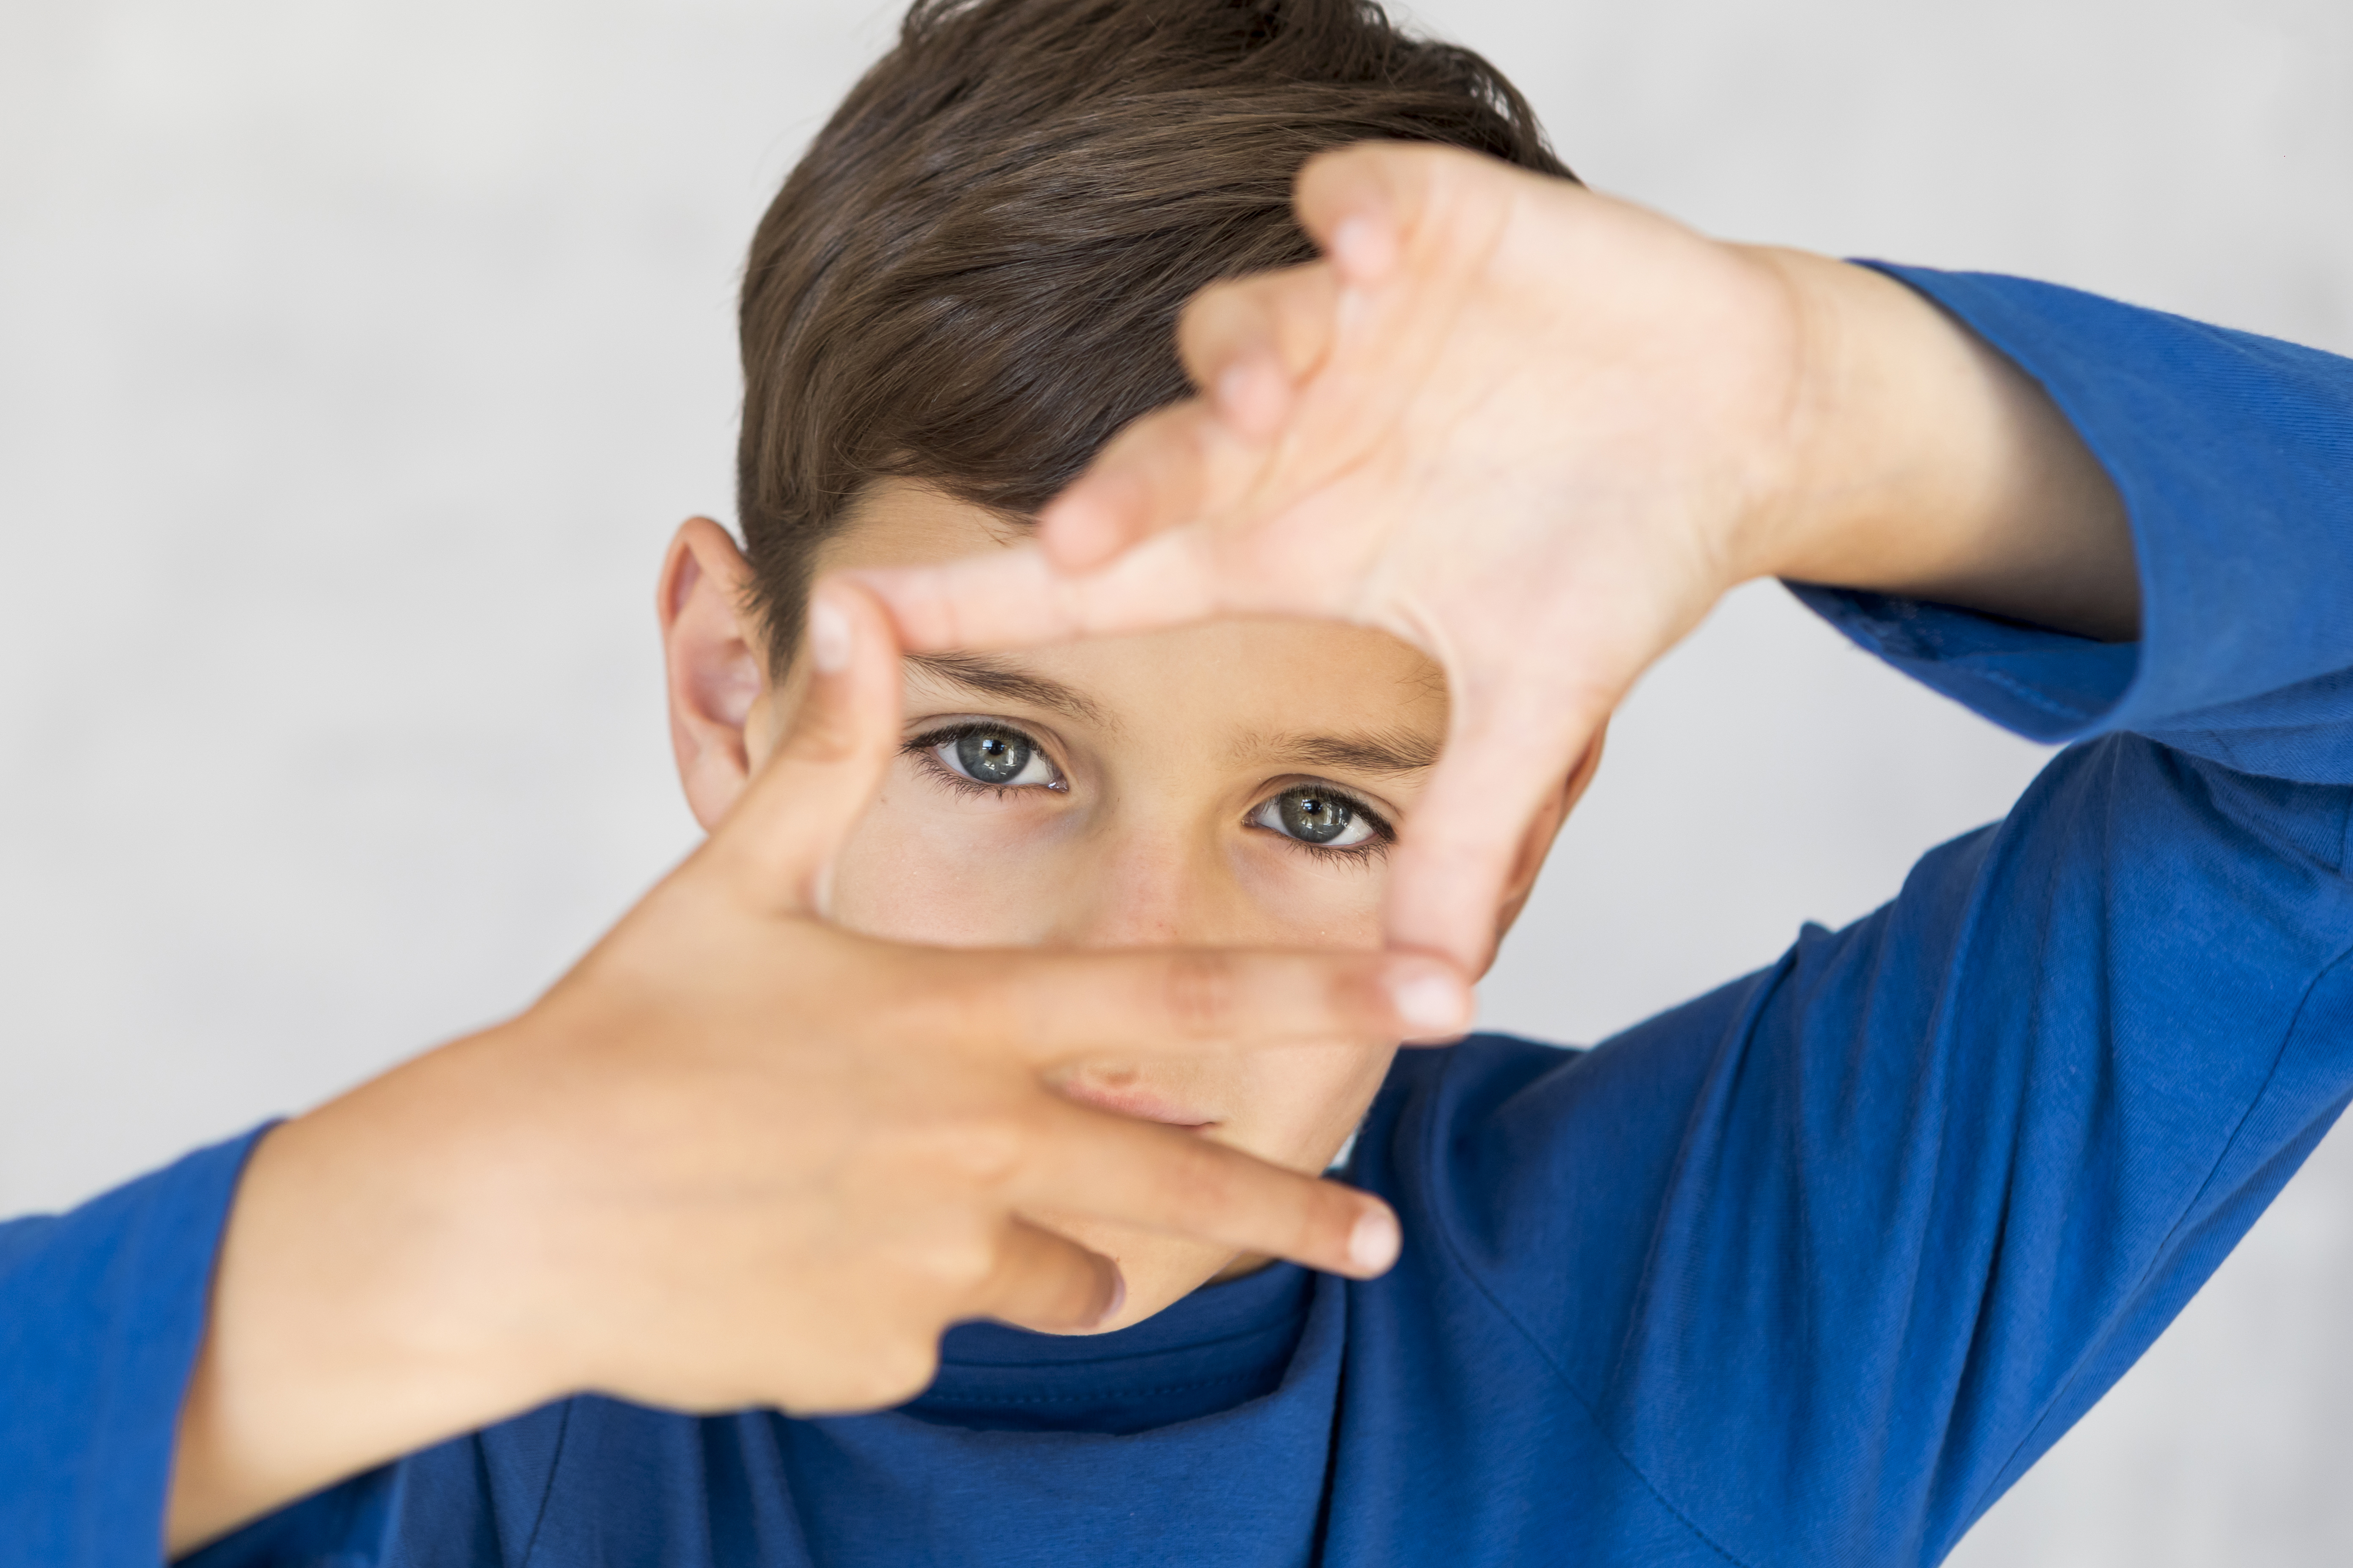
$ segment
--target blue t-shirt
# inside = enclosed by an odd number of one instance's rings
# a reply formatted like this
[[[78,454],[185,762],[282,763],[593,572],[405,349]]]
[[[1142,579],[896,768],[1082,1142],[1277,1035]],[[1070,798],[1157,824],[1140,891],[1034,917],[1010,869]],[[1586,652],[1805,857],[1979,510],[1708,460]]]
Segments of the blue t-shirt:
[[[2353,1089],[2353,362],[2016,279],[1901,270],[2047,386],[2116,479],[2134,521],[2145,594],[2142,641],[2110,647],[1922,604],[1802,586],[1798,593],[1868,649],[1999,722],[2042,740],[2071,740],[2004,821],[1928,853],[1890,905],[1837,933],[1809,927],[1779,963],[1582,1053],[1492,1037],[1398,1057],[1345,1172],[1399,1210],[1407,1243],[1392,1273],[1361,1284],[1281,1267],[1196,1295],[1119,1334],[1061,1340],[980,1324],[953,1331],[937,1385],[906,1409],[850,1418],[688,1417],[582,1396],[412,1457],[290,1509],[201,1553],[204,1568],[293,1564],[726,1565],[1057,1563],[1932,1563],[2145,1351],[2323,1135]],[[219,1230],[248,1140],[201,1152],[69,1215],[0,1226],[0,1547],[11,1563],[130,1568],[156,1562],[174,1415],[196,1343]]]

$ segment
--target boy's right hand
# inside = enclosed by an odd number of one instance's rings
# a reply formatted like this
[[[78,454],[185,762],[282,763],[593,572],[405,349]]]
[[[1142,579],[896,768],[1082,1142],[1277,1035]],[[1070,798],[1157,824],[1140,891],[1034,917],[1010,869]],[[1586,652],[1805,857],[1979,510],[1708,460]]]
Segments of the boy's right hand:
[[[1381,954],[979,952],[911,948],[849,934],[822,920],[827,865],[897,750],[897,651],[881,609],[855,589],[827,588],[811,612],[813,689],[796,730],[711,840],[645,899],[539,1004],[512,1022],[430,1053],[265,1136],[245,1176],[225,1238],[207,1336],[183,1415],[167,1536],[177,1553],[343,1476],[562,1395],[588,1388],[674,1408],[847,1411],[894,1405],[928,1384],[943,1329],[984,1315],[1081,1331],[1114,1310],[1122,1290],[1113,1264],[1024,1219],[1040,1209],[1155,1228],[1361,1278],[1387,1268],[1398,1246],[1396,1218],[1371,1195],[1278,1168],[1186,1132],[1075,1106],[1043,1087],[1045,1069],[1084,1057],[1261,1050],[1345,1038],[1376,1047],[1460,1020],[1402,1019],[1392,995],[1461,989],[1439,963]]]

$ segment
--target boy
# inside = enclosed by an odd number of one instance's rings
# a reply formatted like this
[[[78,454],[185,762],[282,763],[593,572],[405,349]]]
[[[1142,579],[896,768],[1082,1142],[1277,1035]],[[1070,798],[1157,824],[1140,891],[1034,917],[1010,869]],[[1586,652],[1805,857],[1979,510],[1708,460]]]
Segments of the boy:
[[[1406,1218],[1400,1268],[1369,1283],[1394,1249],[1376,1209],[1307,1211],[1292,1247],[1191,1215],[1140,1231],[1086,1202],[1018,1204],[1028,1247],[1116,1258],[1118,1287],[989,1302],[986,1314],[1060,1335],[974,1323],[949,1335],[938,1380],[905,1409],[851,1418],[689,1417],[580,1397],[399,1462],[223,1541],[207,1561],[1931,1561],[2142,1349],[2332,1119],[2353,1079],[2337,988],[2348,935],[2339,663],[2271,659],[2255,701],[2228,645],[2208,639],[2221,684],[2184,691],[2178,570],[2195,544],[2133,485],[2153,626],[2139,712],[2173,747],[2123,735],[2068,754],[2008,824],[1932,854],[1890,910],[1582,1058],[1491,1039],[1398,1058],[1311,1019],[1312,1045],[1219,1057],[1119,1039],[1043,1064],[1068,1098],[1310,1172],[1333,1157]],[[1358,6],[927,6],[814,149],[765,226],[746,286],[745,563],[714,525],[689,523],[665,569],[663,601],[681,773],[718,847],[742,847],[748,817],[800,826],[728,863],[871,934],[959,943],[1369,942],[1377,931],[1379,847],[1413,800],[1445,721],[1428,666],[1409,651],[1332,626],[1222,626],[1011,658],[950,654],[910,661],[904,729],[885,738],[888,633],[870,602],[837,584],[818,590],[804,637],[785,636],[816,569],[924,565],[988,548],[1130,416],[1182,390],[1148,343],[1204,275],[1304,257],[1282,205],[1303,152],[1369,134],[1455,142],[1546,167],[1517,100],[1461,56],[1404,42]],[[305,1215],[300,1172],[350,1173],[321,1146],[382,1139],[358,1168],[392,1173],[437,1118],[533,1132],[530,1115],[481,1111],[498,1042],[270,1135],[239,1195],[180,1460],[227,1470],[261,1325],[321,1331],[266,1307],[291,1257],[393,1286],[440,1344],[480,1344],[499,1297],[448,1269],[422,1288],[326,1234],[332,1215],[407,1257],[452,1257],[430,1185],[393,1180]],[[1825,610],[2006,711],[2114,692],[2130,650],[1828,592]],[[454,1255],[502,1285],[551,1276],[629,1224],[691,1223],[708,1201],[685,1181],[587,1216],[535,1184],[596,1173],[526,1155],[474,1167],[502,1225]],[[804,1409],[884,1404],[928,1380],[841,1335],[849,1310],[825,1303],[776,1328],[782,1359],[828,1335],[872,1381],[813,1388],[797,1365],[776,1379]],[[2138,601],[2090,458],[2066,448],[2050,470],[2082,489],[2084,630],[2130,620]],[[476,1360],[421,1353],[375,1394],[431,1407],[529,1403]],[[870,1124],[936,1089],[871,1056],[818,1051],[786,1087],[816,1099],[839,1078],[886,1075]],[[715,1407],[731,1394],[605,1347],[594,1386]],[[533,1058],[560,1104],[609,1051],[563,993],[570,1048]],[[1492,923],[1505,923],[1595,752],[1534,817]],[[777,1135],[832,1145],[846,1209],[874,1218],[859,1137],[804,1121]],[[2239,342],[2224,349],[2329,406],[2344,368]],[[780,1247],[805,1266],[849,1241],[741,1232],[731,1255]],[[1190,191],[1224,245],[1179,265],[1201,218],[1162,231]],[[1257,189],[1219,162],[1237,127],[1271,166]],[[2348,568],[2308,537],[2290,563],[2327,586]],[[602,969],[657,960],[623,926]],[[617,1169],[659,1127],[616,1126]],[[1201,1177],[1239,1182],[1246,1166],[1203,1156]],[[1260,1265],[1279,1249],[1335,1271]],[[669,1077],[644,1076],[659,1125]]]

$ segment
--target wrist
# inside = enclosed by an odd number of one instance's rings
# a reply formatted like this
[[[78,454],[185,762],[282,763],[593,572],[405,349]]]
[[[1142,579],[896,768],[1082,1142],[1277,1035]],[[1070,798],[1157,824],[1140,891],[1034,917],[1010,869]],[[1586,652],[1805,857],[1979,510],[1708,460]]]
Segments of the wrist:
[[[437,1393],[436,1407],[478,1406],[486,1420],[578,1389],[584,1373],[571,1337],[556,1331],[564,1302],[580,1299],[561,1273],[562,1252],[550,1245],[561,1197],[582,1181],[578,1152],[563,1134],[561,1063],[536,1010],[439,1048],[282,1130],[332,1151],[316,1157],[343,1168],[343,1202],[355,1207],[336,1244],[375,1310],[364,1321],[380,1345]]]
[[[1758,249],[1749,253],[1784,281],[1796,345],[1784,462],[1757,512],[1746,564],[1751,574],[1932,599],[2094,637],[2126,639],[2137,634],[2138,600],[2134,549],[2124,505],[2104,468],[2039,383],[1927,296],[1875,269],[1797,251]]]
[[[1921,542],[1902,538],[1888,521],[1910,515],[1935,494],[1936,454],[1916,444],[1926,420],[1907,406],[1940,373],[1948,377],[1962,365],[1916,315],[1935,310],[1876,272],[1811,253],[1781,247],[1741,247],[1742,254],[1775,281],[1788,357],[1784,407],[1767,437],[1774,450],[1756,465],[1761,478],[1744,521],[1736,565],[1744,580],[1767,576],[1856,586],[1905,574],[1909,563],[1890,558]]]

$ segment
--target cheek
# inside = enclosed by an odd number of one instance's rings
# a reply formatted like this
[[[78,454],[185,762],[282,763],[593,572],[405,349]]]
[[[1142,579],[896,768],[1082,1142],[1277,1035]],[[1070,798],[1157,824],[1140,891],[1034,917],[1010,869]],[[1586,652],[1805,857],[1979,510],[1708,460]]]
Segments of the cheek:
[[[1252,904],[1262,912],[1276,941],[1345,950],[1378,947],[1382,942],[1381,905],[1387,883],[1387,861],[1377,857],[1359,861],[1335,861],[1299,850],[1272,833],[1253,831],[1241,833],[1233,846],[1231,859],[1234,878]]]
[[[1235,1098],[1236,1114],[1210,1135],[1270,1161],[1312,1173],[1322,1170],[1362,1117],[1385,1078],[1397,1047],[1303,1046],[1268,1051],[1247,1061]]]
[[[1304,1173],[1320,1174],[1363,1117],[1388,1070],[1396,1048],[1299,1047],[1257,1058],[1224,1092],[1233,1109],[1225,1124],[1209,1134],[1219,1142]],[[1235,1258],[1231,1249],[1071,1215],[1033,1215],[1049,1228],[1117,1261],[1127,1279],[1129,1300],[1118,1327],[1150,1316],[1206,1282]]]
[[[831,914],[850,930],[895,940],[952,946],[1024,945],[1040,942],[1052,924],[1051,893],[1065,850],[1050,813],[997,802],[959,800],[909,774],[906,763],[895,766],[880,796],[850,833],[835,865]]]

